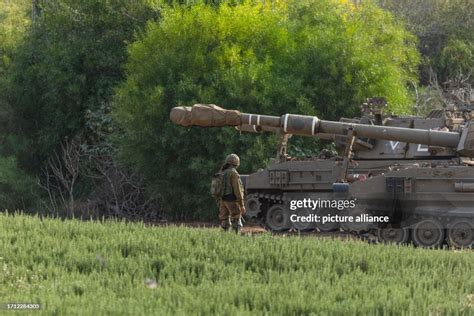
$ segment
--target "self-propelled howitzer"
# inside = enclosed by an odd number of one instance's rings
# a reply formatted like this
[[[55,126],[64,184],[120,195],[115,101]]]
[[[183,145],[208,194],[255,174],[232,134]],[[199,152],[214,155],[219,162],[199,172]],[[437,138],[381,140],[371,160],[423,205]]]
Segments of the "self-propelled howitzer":
[[[192,107],[176,107],[171,111],[170,118],[174,123],[185,126],[221,127],[233,126],[243,131],[272,132],[283,136],[298,135],[336,140],[336,144],[344,144],[342,157],[337,157],[296,160],[283,155],[267,168],[249,175],[246,180],[246,205],[249,216],[261,220],[272,230],[278,231],[290,229],[307,230],[318,228],[321,232],[337,229],[360,232],[375,229],[381,240],[401,243],[412,240],[415,245],[430,247],[439,246],[446,241],[459,247],[472,246],[474,211],[472,207],[474,200],[474,136],[473,111],[469,108],[461,111],[450,109],[432,111],[427,118],[415,117],[384,117],[374,110],[360,119],[343,119],[339,122],[321,120],[313,116],[286,114],[282,116],[267,116],[222,109],[214,105],[196,105]],[[388,215],[393,220],[383,226],[364,223],[312,222],[293,222],[290,218],[294,215],[319,215],[350,214]],[[325,207],[314,209],[306,208],[294,210],[289,207],[291,202],[304,199],[321,200],[354,199],[358,201],[356,209],[336,210]]]

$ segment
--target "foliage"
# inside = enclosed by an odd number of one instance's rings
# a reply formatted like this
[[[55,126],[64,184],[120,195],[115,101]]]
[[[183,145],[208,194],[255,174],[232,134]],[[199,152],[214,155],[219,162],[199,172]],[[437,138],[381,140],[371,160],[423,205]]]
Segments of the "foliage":
[[[470,82],[474,82],[472,78],[474,78],[474,43],[456,39],[451,39],[442,50],[439,57],[439,74],[441,78],[454,79],[460,75],[466,78],[471,78]]]
[[[32,2],[28,0],[2,0],[0,8],[0,71],[3,71],[4,67],[9,66],[11,55],[10,57],[11,50],[15,48],[17,44],[21,39],[25,31],[31,23],[28,17],[29,11],[28,5]]]
[[[393,111],[409,112],[409,100],[405,85],[407,80],[412,80],[417,60],[413,38],[388,14],[369,4],[356,7],[350,4],[327,0],[321,1],[284,1],[276,1],[264,4],[259,1],[213,7],[200,4],[189,7],[176,7],[165,9],[159,22],[149,23],[145,34],[129,47],[129,57],[126,67],[127,78],[117,91],[113,112],[123,134],[116,136],[123,159],[146,176],[156,195],[160,196],[166,209],[187,215],[196,216],[191,210],[199,210],[199,215],[211,214],[212,201],[208,192],[210,176],[229,152],[236,152],[242,156],[242,172],[250,172],[264,166],[275,150],[275,139],[269,136],[241,135],[229,129],[207,129],[174,127],[168,120],[169,110],[176,105],[191,105],[195,103],[212,103],[249,112],[279,115],[286,113],[318,114],[330,119],[357,113],[357,106],[367,97],[377,95],[387,96]]]
[[[474,84],[474,63],[472,59],[474,52],[474,8],[471,1],[457,0],[425,0],[421,1],[401,0],[379,0],[377,1],[383,8],[392,12],[400,19],[404,20],[409,28],[419,39],[419,49],[424,57],[421,70],[421,82],[426,85],[430,80],[429,68],[433,68],[437,74],[439,82],[444,82],[457,76],[461,73],[465,76],[469,76]]]
[[[30,21],[27,16],[27,6],[30,2],[26,0],[16,1],[2,0],[2,4],[0,7],[0,95],[5,95],[6,75],[8,68],[11,63],[11,58],[16,46],[21,40],[26,29],[28,28]],[[18,169],[16,160],[14,156],[6,157],[0,156],[0,204],[3,208],[14,209],[24,209],[34,204],[35,193],[34,182],[32,178],[25,174],[22,170]],[[12,109],[10,105],[5,103],[5,99],[0,97],[0,132],[3,136],[0,142],[0,153],[4,151],[4,143],[15,140],[15,137],[11,135],[6,135],[6,131],[12,128],[11,122],[12,114]]]
[[[258,236],[238,236],[213,229],[195,229],[180,227],[147,227],[140,223],[130,224],[115,221],[95,222],[66,221],[0,214],[0,239],[4,242],[0,259],[0,297],[7,302],[28,302],[42,304],[41,314],[124,314],[143,315],[147,314],[172,315],[190,314],[243,315],[267,314],[276,315],[310,314],[339,315],[385,315],[472,314],[474,310],[473,300],[474,282],[474,252],[468,251],[426,250],[403,246],[371,245],[351,240],[276,237],[267,234]]]
[[[26,209],[37,204],[38,194],[36,184],[34,179],[18,168],[16,161],[14,157],[0,157],[0,207],[3,209],[17,210],[18,209]]]
[[[442,89],[440,88],[438,84],[434,84],[429,86],[423,87],[419,87],[416,91],[416,97],[417,101],[415,106],[416,110],[415,114],[419,116],[427,116],[430,112],[434,110],[438,110],[446,106],[446,100],[444,97]]]
[[[38,15],[35,21],[15,50],[8,73],[8,82],[4,83],[5,101],[13,111],[11,115],[12,127],[8,132],[11,136],[12,140],[4,144],[3,152],[17,155],[21,167],[37,173],[61,142],[87,131],[85,114],[87,110],[95,111],[110,100],[114,87],[122,78],[121,64],[126,60],[126,44],[134,39],[134,33],[148,20],[157,16],[157,12],[145,4],[120,0],[112,1],[62,0],[60,1],[38,1]]]
[[[28,0],[1,0],[0,11],[0,137],[0,154],[6,154],[4,147],[6,143],[14,143],[19,141],[14,135],[7,135],[7,132],[15,130],[15,124],[12,123],[13,117],[13,105],[6,102],[6,96],[7,94],[6,87],[8,80],[8,70],[12,61],[12,57],[17,46],[22,40],[25,32],[30,24],[30,20],[28,16],[30,13],[28,5],[32,2]],[[11,152],[6,155],[15,154]]]

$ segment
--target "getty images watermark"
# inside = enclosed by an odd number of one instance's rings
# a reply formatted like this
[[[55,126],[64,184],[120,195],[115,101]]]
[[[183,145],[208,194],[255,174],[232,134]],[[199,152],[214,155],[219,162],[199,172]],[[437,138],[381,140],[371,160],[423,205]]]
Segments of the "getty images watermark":
[[[360,214],[355,216],[334,214],[333,210],[340,211],[348,209],[354,209],[356,206],[356,200],[354,199],[347,200],[343,199],[337,200],[326,200],[320,199],[314,200],[309,198],[305,198],[301,200],[290,200],[290,210],[295,211],[299,209],[314,211],[317,209],[323,209],[328,211],[327,215],[323,213],[320,215],[312,213],[303,215],[293,214],[289,217],[292,222],[297,222],[308,223],[312,222],[325,224],[328,223],[342,223],[353,222],[360,223],[364,222],[379,223],[388,223],[390,219],[389,216],[374,216],[367,214]]]
[[[356,199],[346,200],[325,200],[319,199],[315,200],[307,198],[301,200],[290,200],[290,210],[296,210],[301,208],[315,210],[319,208],[328,209],[332,209],[343,210],[349,208],[355,208],[356,204]]]

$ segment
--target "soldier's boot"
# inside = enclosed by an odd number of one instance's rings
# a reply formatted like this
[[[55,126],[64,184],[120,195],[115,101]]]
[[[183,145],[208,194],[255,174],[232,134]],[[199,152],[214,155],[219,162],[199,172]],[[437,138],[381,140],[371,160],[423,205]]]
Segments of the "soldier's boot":
[[[226,219],[228,220],[221,221],[221,227],[224,231],[229,232],[227,231],[231,231],[232,227],[232,223],[230,218]]]
[[[239,219],[232,219],[232,229],[238,234],[239,234],[243,225],[242,222],[241,218],[237,218]]]

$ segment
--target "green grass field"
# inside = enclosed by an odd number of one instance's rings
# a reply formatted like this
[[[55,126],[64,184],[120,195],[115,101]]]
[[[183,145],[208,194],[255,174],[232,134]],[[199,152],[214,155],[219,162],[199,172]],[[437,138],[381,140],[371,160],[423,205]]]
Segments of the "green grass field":
[[[180,227],[148,227],[140,223],[127,223],[112,221],[96,222],[64,221],[25,216],[0,214],[0,303],[42,303],[41,311],[30,311],[31,314],[179,314],[223,314],[227,315],[282,314],[378,314],[429,314],[433,315],[454,314],[474,315],[474,252],[418,249],[407,247],[371,245],[358,241],[289,237],[275,237],[267,234],[256,236],[239,236],[214,229],[200,229]]]

